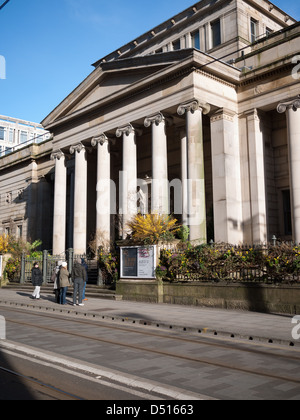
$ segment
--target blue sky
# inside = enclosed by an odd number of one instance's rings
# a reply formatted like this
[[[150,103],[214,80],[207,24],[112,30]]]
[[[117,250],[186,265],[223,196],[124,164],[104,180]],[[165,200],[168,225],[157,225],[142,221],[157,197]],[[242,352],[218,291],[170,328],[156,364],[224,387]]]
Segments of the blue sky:
[[[6,79],[0,79],[0,114],[40,123],[92,70],[91,64],[111,52],[171,17],[194,4],[197,0],[116,0],[112,1],[102,0],[11,0],[0,12],[0,55],[6,59]],[[274,4],[281,8],[300,21],[300,0],[274,0]],[[5,0],[0,0],[1,5]]]

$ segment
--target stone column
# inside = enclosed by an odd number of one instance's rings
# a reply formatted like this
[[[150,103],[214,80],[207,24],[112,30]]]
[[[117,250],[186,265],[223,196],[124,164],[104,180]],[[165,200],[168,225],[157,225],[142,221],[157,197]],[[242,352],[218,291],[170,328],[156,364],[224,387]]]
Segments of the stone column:
[[[111,170],[110,149],[109,140],[105,134],[101,134],[99,137],[93,138],[91,143],[94,148],[97,144],[97,199],[96,208],[97,212],[96,223],[96,237],[98,246],[110,241],[111,237],[110,226],[111,222],[110,218],[111,214],[111,178],[110,174]]]
[[[87,167],[86,150],[83,144],[80,143],[74,146],[71,146],[70,151],[71,155],[75,153],[75,169],[74,192],[74,231],[73,242],[74,254],[86,254],[87,236]]]
[[[188,225],[190,229],[190,240],[200,243],[207,243],[206,222],[205,180],[203,140],[203,130],[202,115],[208,113],[211,108],[207,105],[200,105],[197,99],[180,105],[177,112],[180,116],[186,114],[187,148],[188,188],[188,196],[187,200],[188,206],[187,212],[188,216]]]
[[[221,109],[211,117],[211,137],[212,159],[213,192],[214,210],[214,222],[215,242],[223,242],[231,244],[238,244],[243,241],[242,216],[241,191],[241,184],[240,161],[238,127],[235,114],[229,110]]]
[[[66,239],[66,206],[67,184],[67,171],[65,163],[65,156],[63,152],[59,150],[52,153],[51,156],[51,160],[55,160],[55,172],[54,195],[54,208],[53,231],[53,255],[59,255],[65,253]]]
[[[181,171],[182,193],[182,224],[186,226],[188,225],[188,213],[187,215],[188,209],[188,169],[187,154],[188,148],[186,132],[185,130],[182,130],[180,134],[181,144]]]
[[[268,240],[267,221],[266,183],[265,166],[265,150],[263,128],[263,123],[260,115],[257,109],[254,109],[245,113],[247,120],[248,146],[249,172],[250,198],[250,204],[252,227],[252,241],[254,244],[266,242]]]
[[[298,245],[300,242],[300,110],[299,112],[300,104],[300,94],[298,97],[290,101],[279,104],[276,110],[280,113],[287,113],[288,142],[289,158],[290,178],[291,201],[293,234],[293,239]]]
[[[152,213],[161,214],[169,214],[169,199],[168,176],[167,142],[165,117],[160,113],[145,118],[145,127],[148,127],[152,126],[152,178],[151,201],[151,209]]]
[[[135,130],[131,124],[118,128],[115,136],[123,138],[123,170],[120,176],[121,181],[120,208],[120,214],[123,215],[122,232],[123,239],[126,239],[129,230],[127,227],[128,222],[137,214],[137,157],[136,134]]]

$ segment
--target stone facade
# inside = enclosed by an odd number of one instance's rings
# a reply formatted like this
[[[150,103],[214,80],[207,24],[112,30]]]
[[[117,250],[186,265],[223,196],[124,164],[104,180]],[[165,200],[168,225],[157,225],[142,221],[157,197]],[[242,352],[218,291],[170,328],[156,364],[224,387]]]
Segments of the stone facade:
[[[299,170],[297,141],[300,137],[299,99],[300,89],[298,69],[300,26],[295,20],[266,0],[209,1],[203,0],[94,64],[95,69],[41,124],[53,134],[53,139],[42,145],[34,145],[0,160],[1,228],[9,223],[16,224],[22,217],[28,237],[42,239],[45,246],[58,255],[73,246],[76,253],[84,253],[91,237],[97,230],[105,238],[127,237],[126,223],[137,211],[146,212],[172,213],[190,227],[190,239],[196,242],[221,241],[237,244],[265,242],[273,236],[300,242]],[[18,199],[18,191],[23,189],[22,199]]]

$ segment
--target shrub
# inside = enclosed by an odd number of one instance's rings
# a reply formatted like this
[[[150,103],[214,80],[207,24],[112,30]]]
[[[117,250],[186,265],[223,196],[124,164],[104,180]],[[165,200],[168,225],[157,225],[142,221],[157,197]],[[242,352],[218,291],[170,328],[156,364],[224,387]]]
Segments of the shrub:
[[[19,260],[14,258],[10,258],[7,263],[5,269],[5,273],[7,277],[7,279],[11,282],[18,280],[20,277],[20,269],[21,269]]]
[[[10,237],[8,235],[4,234],[0,235],[0,254],[3,254],[8,253],[9,249],[10,241]]]
[[[101,269],[102,275],[104,275],[106,279],[115,282],[119,279],[119,269],[120,265],[119,256],[117,252],[112,250],[111,251],[104,248],[105,247],[100,247],[99,252],[99,268]]]
[[[179,231],[179,226],[176,219],[171,216],[154,214],[149,214],[145,215],[138,214],[128,223],[128,227],[132,230],[132,240],[137,243],[142,243],[146,245],[151,245],[156,244],[161,241],[169,242],[175,239],[175,233]]]

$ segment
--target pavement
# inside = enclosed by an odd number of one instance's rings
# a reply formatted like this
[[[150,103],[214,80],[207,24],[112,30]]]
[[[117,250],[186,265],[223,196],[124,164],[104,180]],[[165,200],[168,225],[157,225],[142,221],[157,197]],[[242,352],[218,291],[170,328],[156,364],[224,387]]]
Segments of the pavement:
[[[231,340],[240,339],[300,347],[300,341],[297,337],[300,328],[296,325],[300,320],[293,320],[293,315],[267,314],[234,310],[162,304],[126,301],[119,301],[95,298],[89,298],[84,307],[71,306],[72,299],[68,297],[68,304],[64,306],[54,303],[54,296],[48,292],[42,293],[40,301],[30,299],[31,293],[27,290],[20,290],[0,289],[0,306],[5,305],[26,308],[30,310],[48,311],[81,317],[89,317],[127,323],[137,323],[154,328],[179,330],[188,333],[217,336]]]

